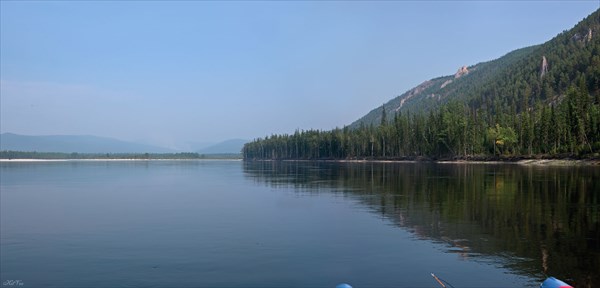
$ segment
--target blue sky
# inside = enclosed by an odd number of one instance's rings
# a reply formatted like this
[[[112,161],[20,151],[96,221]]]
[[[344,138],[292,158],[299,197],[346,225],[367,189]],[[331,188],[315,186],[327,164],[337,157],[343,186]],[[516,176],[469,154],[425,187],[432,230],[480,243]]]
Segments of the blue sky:
[[[251,139],[275,133],[292,133],[297,129],[329,129],[347,125],[383,103],[428,79],[455,73],[459,67],[497,58],[515,49],[542,43],[568,29],[600,7],[599,1],[364,1],[308,1],[230,1],[226,2],[98,1],[0,1],[0,20],[0,131],[31,135],[81,134],[103,136],[187,150],[190,142],[216,142],[233,138]]]

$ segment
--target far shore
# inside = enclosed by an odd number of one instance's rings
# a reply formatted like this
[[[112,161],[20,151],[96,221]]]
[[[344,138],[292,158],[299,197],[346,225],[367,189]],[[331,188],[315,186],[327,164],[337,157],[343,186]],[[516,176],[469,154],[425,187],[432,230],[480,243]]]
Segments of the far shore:
[[[415,158],[413,159],[280,159],[248,160],[251,161],[256,161],[275,162],[279,161],[288,162],[325,162],[348,163],[427,163],[450,164],[506,164],[536,166],[600,166],[600,158],[580,159],[516,159],[512,158],[490,159],[441,159]],[[165,158],[160,159],[120,158],[106,158],[84,159],[70,159],[66,158],[62,159],[12,159],[0,158],[0,162],[81,162],[125,162],[168,161],[180,161],[184,162],[195,161],[208,161],[212,160],[219,161],[245,161],[244,159],[238,158],[214,158],[192,159],[179,159],[175,158],[171,159]]]
[[[236,159],[230,158],[214,158],[192,159],[176,159],[178,158],[170,159],[145,159],[123,158],[108,158],[86,159],[15,159],[1,159],[0,157],[0,162],[66,162],[70,161],[75,162],[103,162],[112,161],[110,162],[129,161],[141,162],[150,161],[212,161],[216,160],[221,161],[242,161],[241,157]]]

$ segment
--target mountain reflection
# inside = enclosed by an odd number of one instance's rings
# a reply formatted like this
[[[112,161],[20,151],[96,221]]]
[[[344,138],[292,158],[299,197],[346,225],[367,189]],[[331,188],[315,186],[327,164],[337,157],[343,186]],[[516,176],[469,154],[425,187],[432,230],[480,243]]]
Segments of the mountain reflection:
[[[356,199],[397,226],[410,231],[417,237],[447,244],[447,252],[454,253],[466,259],[493,261],[518,273],[543,279],[547,274],[562,279],[577,287],[600,287],[600,188],[600,169],[593,167],[545,167],[502,164],[356,163],[308,162],[244,162],[244,172],[247,177],[261,183],[278,187],[289,187],[305,193],[338,193]]]

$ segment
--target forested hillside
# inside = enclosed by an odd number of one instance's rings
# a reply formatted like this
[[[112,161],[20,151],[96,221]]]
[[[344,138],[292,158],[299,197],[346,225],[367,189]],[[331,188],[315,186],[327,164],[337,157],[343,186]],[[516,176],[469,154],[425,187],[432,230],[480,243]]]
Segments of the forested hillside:
[[[596,11],[570,30],[564,31],[546,43],[513,51],[498,59],[466,67],[466,71],[450,76],[441,77],[430,80],[389,101],[385,106],[391,113],[411,111],[418,112],[436,109],[452,100],[463,102],[472,108],[486,110],[491,115],[498,113],[509,113],[515,109],[517,113],[535,107],[536,103],[549,104],[559,100],[566,95],[568,87],[575,82],[580,75],[584,76],[589,90],[597,98],[600,85],[600,34],[599,11]],[[381,118],[381,107],[377,107],[365,116],[352,123],[351,127],[357,128],[361,123],[377,125]]]
[[[550,156],[564,155],[571,156],[596,155],[600,152],[600,34],[600,10],[597,10],[570,30],[563,32],[544,44],[514,51],[496,60],[462,68],[453,76],[447,76],[429,80],[371,112],[348,127],[326,131],[297,131],[292,135],[275,135],[247,143],[243,150],[245,159],[335,159],[358,158],[411,158],[418,157],[443,158],[480,156],[484,157],[504,155],[515,156],[545,155]]]
[[[462,68],[454,75],[441,77],[429,80],[384,104],[388,112],[406,112],[410,111],[427,112],[438,108],[450,100],[460,101],[464,102],[470,99],[477,99],[479,94],[478,90],[489,83],[495,83],[501,74],[509,75],[513,65],[518,62],[529,56],[540,47],[539,45],[520,49],[513,51],[498,59]],[[382,109],[381,106],[374,109],[364,116],[354,122],[349,127],[356,128],[362,124],[367,125],[376,125],[381,121]],[[471,103],[476,105],[479,103]]]

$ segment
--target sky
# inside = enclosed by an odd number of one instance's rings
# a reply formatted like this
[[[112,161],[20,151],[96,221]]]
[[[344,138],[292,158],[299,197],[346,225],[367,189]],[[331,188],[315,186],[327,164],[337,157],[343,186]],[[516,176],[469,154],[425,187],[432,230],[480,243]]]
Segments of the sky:
[[[600,7],[600,1],[219,1],[2,1],[0,5],[0,131],[28,135],[96,135],[184,150],[190,149],[190,143],[216,142],[236,138],[251,140],[269,135],[312,129],[327,130],[348,125],[370,111],[428,79],[453,74],[462,66],[495,59],[515,49],[542,43],[569,29]]]

